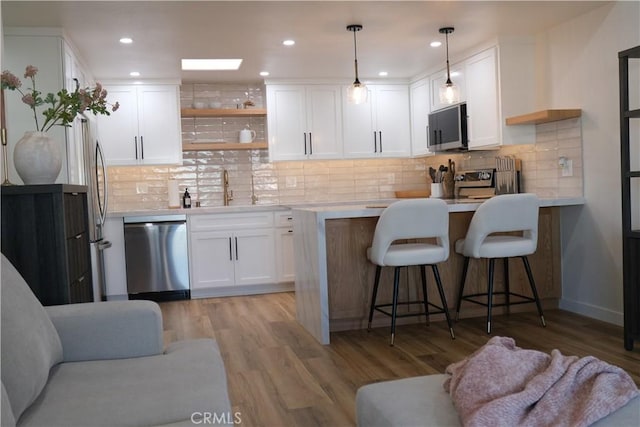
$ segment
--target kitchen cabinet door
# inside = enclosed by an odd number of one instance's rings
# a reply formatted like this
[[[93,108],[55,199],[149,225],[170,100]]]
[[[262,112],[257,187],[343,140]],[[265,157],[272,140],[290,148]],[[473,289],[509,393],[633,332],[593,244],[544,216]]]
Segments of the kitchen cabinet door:
[[[234,263],[235,258],[232,233],[221,231],[223,232],[204,232],[190,233],[190,258],[191,288],[192,292],[202,289],[213,288],[225,286],[233,286],[235,282]]]
[[[342,154],[342,130],[340,124],[340,86],[328,85],[267,85],[267,114],[269,137],[269,153],[271,161],[317,159],[331,159],[340,158]]]
[[[105,86],[108,92],[108,100],[112,103],[119,102],[121,108],[109,116],[98,116],[98,133],[105,151],[107,165],[130,165],[177,164],[181,163],[182,157],[178,87],[174,85],[123,85],[121,86]]]
[[[276,282],[274,248],[275,248],[273,228],[268,229],[238,230],[234,232],[233,238],[235,261],[235,285],[255,285]]]
[[[182,155],[179,98],[178,87],[170,85],[160,85],[156,86],[138,86],[138,112],[140,147],[139,156],[143,164],[179,164],[182,160]]]
[[[339,86],[331,85],[311,85],[306,88],[306,121],[308,132],[308,158],[313,159],[336,159],[342,157],[342,137],[341,114],[341,90]]]
[[[409,93],[406,85],[369,85],[369,102],[365,104],[354,105],[347,102],[346,97],[346,87],[343,95],[344,157],[351,158],[400,157],[408,157],[410,153]]]
[[[138,117],[137,94],[136,88],[131,86],[110,86],[106,88],[108,92],[108,100],[113,103],[117,101],[120,105],[118,110],[109,116],[101,115],[97,117],[98,134],[105,156],[108,165],[137,164],[137,151]]]
[[[413,83],[410,87],[410,97],[411,137],[411,155],[415,157],[433,154],[428,150],[428,115],[430,112],[429,79],[425,78]]]
[[[275,236],[277,269],[277,283],[290,282],[295,281],[294,246],[293,240],[293,229],[289,227],[285,228],[277,228]]]
[[[278,283],[293,283],[295,279],[294,248],[293,237],[293,218],[292,211],[287,211],[275,212],[275,245],[276,277]]]
[[[376,87],[374,96],[375,106],[376,127],[378,132],[378,154],[383,157],[408,157],[410,154],[410,119],[409,96],[408,87],[404,85],[382,85]]]
[[[497,147],[500,145],[500,132],[498,96],[498,77],[496,65],[496,51],[494,47],[473,56],[465,61],[467,113],[468,139],[468,145],[469,149]]]

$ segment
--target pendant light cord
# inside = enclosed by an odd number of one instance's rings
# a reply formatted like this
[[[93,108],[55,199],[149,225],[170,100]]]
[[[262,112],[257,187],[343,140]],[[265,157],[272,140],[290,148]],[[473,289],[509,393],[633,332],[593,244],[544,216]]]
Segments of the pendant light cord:
[[[449,31],[447,31],[446,33],[445,31],[446,49],[446,55],[447,75],[447,79],[446,84],[450,85],[451,84],[452,84],[450,77],[450,69],[449,60],[448,41],[448,37]]]
[[[358,71],[357,50],[357,44],[356,33],[358,30],[354,28],[352,31],[353,31],[354,41],[354,55],[355,75],[355,79],[354,83],[359,84],[360,84],[360,82],[358,76]]]

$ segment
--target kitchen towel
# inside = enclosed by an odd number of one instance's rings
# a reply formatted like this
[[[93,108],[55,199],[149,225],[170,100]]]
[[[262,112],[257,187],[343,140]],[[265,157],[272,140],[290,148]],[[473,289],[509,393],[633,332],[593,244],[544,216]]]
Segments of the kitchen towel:
[[[180,208],[180,196],[178,186],[178,180],[168,180],[168,192],[169,204],[169,208]]]

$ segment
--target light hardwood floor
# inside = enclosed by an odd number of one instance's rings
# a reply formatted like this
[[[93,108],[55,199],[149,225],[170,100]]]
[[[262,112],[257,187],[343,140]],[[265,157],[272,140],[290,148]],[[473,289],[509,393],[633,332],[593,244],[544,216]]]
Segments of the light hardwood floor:
[[[331,333],[331,345],[321,346],[295,321],[295,298],[293,292],[266,295],[193,300],[161,303],[164,319],[165,343],[187,338],[212,337],[219,343],[227,371],[229,392],[234,411],[241,412],[242,426],[355,426],[355,393],[360,386],[374,382],[444,372],[446,366],[467,356],[487,341],[484,318],[463,319],[454,324],[456,339],[451,341],[445,322],[434,322],[428,327],[423,324],[397,326],[395,347],[388,346],[389,331],[387,327],[374,329],[369,334],[366,330]],[[640,345],[632,353],[623,349],[622,328],[559,310],[544,312],[548,327],[542,328],[535,313],[521,313],[495,317],[492,323],[493,335],[512,336],[518,346],[548,352],[556,348],[566,355],[591,355],[623,368],[640,384]]]

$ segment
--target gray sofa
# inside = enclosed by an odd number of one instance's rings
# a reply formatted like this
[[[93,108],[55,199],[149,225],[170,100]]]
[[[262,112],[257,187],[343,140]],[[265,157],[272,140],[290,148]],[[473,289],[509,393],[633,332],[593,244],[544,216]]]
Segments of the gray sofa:
[[[222,422],[233,420],[228,394],[224,366],[215,340],[206,339],[177,342],[163,349],[161,312],[157,304],[149,301],[122,301],[43,307],[14,267],[2,255],[1,274],[1,365],[2,395],[1,426],[142,426],[169,425],[173,426],[201,424],[206,419]]]

